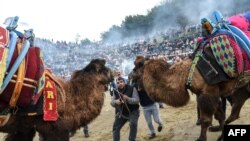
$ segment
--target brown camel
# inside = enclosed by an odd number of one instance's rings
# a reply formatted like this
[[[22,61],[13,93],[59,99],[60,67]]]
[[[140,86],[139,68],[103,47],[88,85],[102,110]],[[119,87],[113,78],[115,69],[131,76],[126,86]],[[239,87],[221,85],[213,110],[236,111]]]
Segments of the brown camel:
[[[66,98],[65,103],[62,100],[62,95],[57,94],[58,96],[57,105],[58,103],[58,111],[59,117],[57,121],[53,121],[47,122],[43,120],[43,115],[35,116],[24,116],[12,115],[6,125],[2,127],[0,127],[0,131],[3,132],[8,133],[6,137],[5,141],[32,141],[35,135],[36,131],[40,133],[39,134],[44,141],[69,141],[69,132],[74,131],[87,124],[94,120],[100,113],[104,102],[104,93],[107,89],[107,85],[112,81],[113,77],[110,69],[105,66],[105,60],[101,59],[94,59],[84,68],[73,73],[72,77],[69,81],[59,80],[62,84],[65,91]]]
[[[135,61],[135,67],[133,70],[133,78],[137,80],[139,86],[145,90],[152,99],[156,101],[163,102],[171,106],[178,107],[183,106],[187,104],[190,98],[189,94],[186,88],[186,84],[192,60],[188,58],[181,62],[173,65],[169,65],[166,61],[159,59],[145,60],[142,56],[138,56]],[[199,95],[198,104],[200,108],[201,118],[201,130],[199,138],[196,140],[201,141],[207,141],[207,128],[211,125],[214,114],[216,121],[217,119],[222,129],[223,129],[225,117],[224,113],[220,107],[221,103],[219,99],[221,96],[225,96],[233,93],[237,79],[232,79],[228,81],[219,83],[215,85],[208,85],[203,78],[197,69],[195,68],[192,80],[192,85],[190,88],[191,91]],[[217,139],[219,140],[223,140],[223,134]]]
[[[246,100],[250,98],[250,89],[249,85],[247,85],[239,89],[231,96],[232,100],[232,107],[230,116],[226,119],[225,124],[228,124],[234,121],[240,117],[240,113],[241,109],[244,104]]]

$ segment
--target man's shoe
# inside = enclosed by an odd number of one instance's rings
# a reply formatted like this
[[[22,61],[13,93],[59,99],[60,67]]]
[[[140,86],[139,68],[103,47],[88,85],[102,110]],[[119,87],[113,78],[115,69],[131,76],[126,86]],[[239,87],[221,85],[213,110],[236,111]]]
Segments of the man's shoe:
[[[152,139],[156,137],[156,134],[154,133],[150,135],[149,138],[150,139]]]
[[[164,107],[162,103],[161,105],[160,103],[159,108],[163,109]]]
[[[75,135],[76,131],[73,131],[69,132],[69,137],[73,137]]]
[[[85,138],[88,138],[89,136],[89,134],[87,133],[85,133]]]
[[[163,127],[164,126],[160,125],[158,127],[158,132],[161,132]]]

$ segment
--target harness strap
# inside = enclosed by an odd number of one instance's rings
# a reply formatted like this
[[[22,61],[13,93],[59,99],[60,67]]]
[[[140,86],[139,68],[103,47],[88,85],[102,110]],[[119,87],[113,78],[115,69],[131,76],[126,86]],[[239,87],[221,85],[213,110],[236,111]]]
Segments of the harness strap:
[[[36,86],[35,85],[29,84],[23,82],[23,86],[31,88],[36,89]],[[17,81],[12,79],[12,80],[9,81],[12,83],[17,83]]]
[[[12,94],[12,96],[9,103],[10,108],[14,108],[16,105],[18,99],[20,95],[23,85],[25,74],[25,67],[26,61],[25,63],[25,58],[24,58],[21,63],[18,69],[17,75],[16,82],[14,90]],[[23,44],[21,43],[23,42],[19,42],[17,46],[18,55],[20,54],[22,47]]]
[[[23,86],[26,86],[27,87],[36,89],[37,85],[37,81],[29,78],[24,77]],[[11,80],[9,81],[12,83],[16,83],[17,82],[16,78],[17,80],[17,75],[14,74]],[[7,74],[8,74],[8,72],[4,73]],[[27,83],[28,82],[30,83]]]
[[[35,87],[37,85],[37,81],[29,78],[24,77],[24,81],[25,81],[32,83]],[[12,79],[15,80],[17,78],[17,75],[13,75]],[[13,79],[14,77],[15,79]],[[6,74],[7,74],[7,73],[6,72]]]
[[[192,86],[192,81],[194,72],[197,64],[199,60],[199,55],[200,57],[201,53],[200,51],[197,51],[193,60],[191,64],[191,68],[190,66],[188,77],[186,83],[186,87],[189,88]]]

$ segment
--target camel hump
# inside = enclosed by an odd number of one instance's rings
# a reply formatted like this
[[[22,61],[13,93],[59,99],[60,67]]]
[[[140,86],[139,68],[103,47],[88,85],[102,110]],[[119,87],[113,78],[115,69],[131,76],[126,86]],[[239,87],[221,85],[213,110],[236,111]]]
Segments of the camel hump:
[[[223,70],[230,78],[234,78],[238,76],[243,70],[243,58],[241,50],[239,46],[235,41],[232,36],[225,34],[218,34],[209,39],[209,45],[215,58],[215,59],[219,65]]]
[[[212,83],[216,83],[237,77],[246,70],[250,70],[250,58],[249,60],[250,52],[250,48],[249,50],[250,44],[249,39],[245,35],[245,33],[238,29],[232,20],[227,21],[223,19],[222,14],[218,11],[213,12],[213,19],[212,21],[206,18],[201,19],[202,24],[202,28],[204,28],[202,31],[203,39],[201,44],[199,44],[201,47],[201,52],[200,61],[196,62],[198,63],[197,67],[200,71],[201,74],[203,74],[204,78],[211,76],[211,79],[207,79],[208,84]],[[208,71],[205,71],[204,68],[208,68]],[[213,78],[214,76],[216,79]]]

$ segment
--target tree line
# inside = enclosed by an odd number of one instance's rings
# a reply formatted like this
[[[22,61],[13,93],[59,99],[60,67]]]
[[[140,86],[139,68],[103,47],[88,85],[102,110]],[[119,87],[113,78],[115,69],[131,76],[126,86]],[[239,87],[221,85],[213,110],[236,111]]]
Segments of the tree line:
[[[244,12],[250,10],[250,0],[163,0],[160,5],[158,5],[149,10],[146,15],[130,15],[126,16],[124,20],[122,21],[121,25],[114,25],[108,29],[108,31],[101,33],[101,38],[102,42],[111,42],[115,40],[124,39],[134,37],[142,36],[150,34],[155,31],[164,31],[170,28],[179,29],[185,29],[188,25],[198,24],[201,17],[204,16],[209,16],[215,10],[220,10],[223,14],[227,16],[236,14]],[[89,44],[89,39],[83,39],[82,43],[88,42]]]

